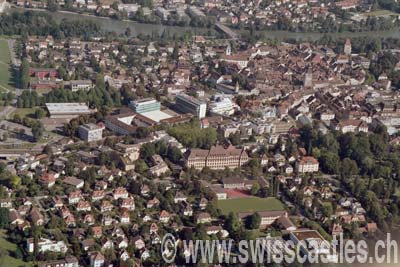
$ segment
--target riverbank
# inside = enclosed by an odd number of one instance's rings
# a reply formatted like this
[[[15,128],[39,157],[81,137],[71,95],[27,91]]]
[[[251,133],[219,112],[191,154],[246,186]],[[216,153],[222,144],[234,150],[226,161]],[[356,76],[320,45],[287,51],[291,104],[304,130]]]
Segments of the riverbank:
[[[130,28],[130,37],[136,37],[139,35],[156,35],[160,36],[164,33],[166,33],[170,36],[175,36],[179,37],[190,32],[197,35],[216,35],[217,33],[214,28],[209,28],[189,27],[173,26],[158,24],[150,24],[142,23],[130,20],[118,20],[108,17],[102,17],[89,14],[84,14],[68,11],[61,11],[51,12],[45,9],[13,7],[10,11],[28,11],[45,13],[53,17],[58,23],[65,19],[68,20],[87,20],[95,22],[106,32],[114,32],[118,34],[125,34],[127,28]]]
[[[129,37],[136,37],[139,35],[152,35],[154,34],[161,35],[167,31],[170,36],[174,35],[178,37],[190,32],[197,35],[214,35],[218,32],[213,28],[207,28],[172,26],[160,24],[150,24],[142,23],[130,20],[118,20],[107,17],[102,17],[89,14],[84,14],[68,11],[61,11],[51,12],[45,9],[39,9],[14,7],[12,10],[18,10],[23,11],[28,10],[36,12],[43,12],[49,14],[58,22],[62,21],[63,19],[70,20],[90,20],[99,24],[104,31],[109,32],[114,32],[118,34],[125,34],[127,28],[130,28],[131,36]],[[262,37],[262,39],[275,39],[280,41],[292,39],[298,41],[316,41],[326,36],[335,39],[365,37],[394,38],[400,38],[400,28],[396,28],[391,30],[381,31],[346,32],[332,33],[308,32],[275,31],[269,30],[255,31],[255,34]],[[238,30],[232,29],[233,31],[243,35],[249,34],[249,30]]]

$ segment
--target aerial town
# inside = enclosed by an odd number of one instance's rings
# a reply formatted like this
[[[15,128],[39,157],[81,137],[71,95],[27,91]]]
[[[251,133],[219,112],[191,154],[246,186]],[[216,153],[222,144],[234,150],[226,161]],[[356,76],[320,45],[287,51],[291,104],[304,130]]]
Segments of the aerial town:
[[[251,239],[292,240],[296,245],[312,240],[329,241],[341,234],[347,239],[375,239],[399,226],[400,220],[400,39],[376,34],[340,36],[324,35],[328,32],[362,32],[392,30],[398,26],[400,3],[391,0],[299,1],[272,0],[252,1],[208,0],[191,2],[178,0],[158,1],[59,0],[39,1],[22,0],[0,1],[0,147],[0,266],[78,267],[159,266],[235,266],[231,264],[184,265],[194,251],[182,245],[184,240],[246,240]],[[96,21],[57,19],[51,16],[55,12],[101,18],[109,23],[131,20],[146,25],[182,27],[178,33],[165,32],[134,35],[128,25],[118,33],[104,30]],[[269,38],[255,33],[263,30],[319,33],[320,39]],[[176,240],[177,252],[174,262],[164,262],[160,247],[166,234],[172,234]],[[266,253],[274,255],[277,251],[270,247]],[[312,253],[303,246],[302,253]],[[276,266],[261,262],[259,266]]]

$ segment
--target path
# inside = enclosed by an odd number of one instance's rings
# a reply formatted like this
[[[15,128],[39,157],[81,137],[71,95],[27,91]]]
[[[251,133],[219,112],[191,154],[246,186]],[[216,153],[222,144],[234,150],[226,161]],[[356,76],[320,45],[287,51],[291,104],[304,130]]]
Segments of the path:
[[[1,112],[0,110],[0,119],[7,119],[9,115],[13,112],[14,112],[15,108],[15,107],[10,106],[6,106]]]
[[[19,68],[21,64],[21,60],[16,56],[15,51],[15,46],[16,40],[14,39],[8,39],[8,45],[11,57],[11,61],[14,66]]]

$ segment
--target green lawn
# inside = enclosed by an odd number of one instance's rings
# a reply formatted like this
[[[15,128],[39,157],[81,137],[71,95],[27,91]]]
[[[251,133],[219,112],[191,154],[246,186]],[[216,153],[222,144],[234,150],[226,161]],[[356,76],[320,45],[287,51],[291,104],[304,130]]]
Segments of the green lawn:
[[[0,90],[11,89],[13,89],[12,84],[12,75],[10,70],[11,64],[11,58],[8,46],[7,40],[5,39],[0,39],[0,52],[1,50],[0,57]]]
[[[33,117],[35,112],[37,108],[35,107],[33,108],[18,108],[12,113],[10,117],[12,117],[16,114],[20,115],[22,119],[23,118],[27,116],[32,117]]]
[[[231,212],[251,212],[266,211],[270,211],[283,210],[284,208],[283,204],[277,199],[273,197],[265,198],[252,197],[248,198],[242,198],[223,200],[218,200],[218,208],[220,208],[224,214],[228,214]]]
[[[327,206],[333,207],[332,206],[332,202],[328,201],[324,201],[323,200],[322,205],[326,207]]]
[[[9,255],[6,255],[0,258],[0,267],[7,267],[16,266],[14,267],[23,266],[29,266],[30,264],[23,261],[19,259],[13,258],[15,257],[10,256],[10,253],[16,250],[17,246],[13,243],[9,242],[5,239],[5,233],[2,231],[0,231],[0,247],[8,252]]]

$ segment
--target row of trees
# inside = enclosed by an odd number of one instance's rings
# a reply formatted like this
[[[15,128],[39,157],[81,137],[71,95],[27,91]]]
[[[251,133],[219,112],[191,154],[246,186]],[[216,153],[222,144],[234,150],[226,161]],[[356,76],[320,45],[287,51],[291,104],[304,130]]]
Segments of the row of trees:
[[[15,95],[11,92],[0,92],[0,104],[4,106],[10,105],[13,100],[15,99]]]
[[[50,14],[27,11],[25,12],[12,12],[9,14],[3,14],[0,18],[0,35],[20,35],[24,36],[29,35],[35,35],[44,36],[51,35],[56,38],[77,37],[87,37],[101,35],[102,33],[99,24],[89,20],[62,20],[59,24]]]
[[[267,30],[277,30],[299,32],[314,32],[329,33],[346,32],[344,31],[353,32],[388,30],[395,28],[400,23],[391,17],[379,17],[369,16],[365,19],[358,22],[346,23],[341,23],[336,19],[331,16],[324,18],[316,18],[312,24],[308,23],[294,23],[288,18],[284,16],[277,17],[277,22],[271,25],[267,25],[263,20],[255,19],[254,24],[248,25],[241,23],[233,26],[239,29],[246,28],[260,31]],[[352,20],[348,12],[338,11],[337,13],[345,21]]]

